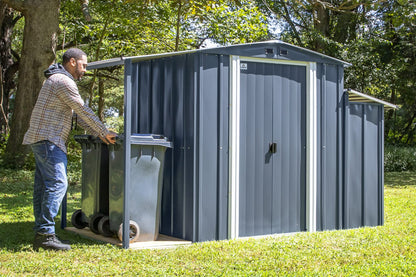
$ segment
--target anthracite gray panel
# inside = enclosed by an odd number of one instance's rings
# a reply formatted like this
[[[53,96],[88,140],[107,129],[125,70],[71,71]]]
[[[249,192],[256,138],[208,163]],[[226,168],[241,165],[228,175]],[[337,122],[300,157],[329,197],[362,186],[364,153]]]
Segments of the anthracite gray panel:
[[[229,56],[219,55],[219,80],[218,84],[219,102],[218,101],[219,108],[219,119],[218,124],[219,136],[218,143],[219,141],[218,168],[218,200],[217,239],[228,239],[228,225],[229,217],[228,219],[229,197],[229,155],[228,157],[229,149],[229,105],[230,88],[229,84],[230,82],[229,78],[230,74],[229,69],[230,65],[229,64],[230,60]]]
[[[197,131],[196,144],[198,161],[196,164],[196,188],[197,199],[196,203],[197,207],[196,211],[197,233],[196,239],[199,241],[218,239],[224,239],[228,237],[228,119],[228,108],[229,88],[228,84],[229,74],[229,57],[225,57],[220,55],[208,55],[204,54],[200,56],[198,91],[196,105],[196,113]]]
[[[379,106],[371,105],[365,105],[365,123],[364,132],[364,154],[363,161],[365,176],[364,174],[363,182],[365,185],[363,195],[363,207],[364,211],[363,224],[365,226],[374,226],[378,225],[378,199],[374,196],[378,195],[379,186],[378,185],[380,179],[378,169],[379,165],[378,158],[379,160],[378,151],[379,149],[378,144],[381,142],[376,143],[375,138],[378,138],[379,125],[378,124],[379,119],[378,117],[379,113],[378,112]]]
[[[347,160],[348,158],[347,172],[348,176],[345,191],[345,224],[344,228],[353,228],[363,226],[375,226],[383,223],[383,175],[382,171],[383,165],[383,158],[380,150],[383,143],[383,130],[381,122],[383,122],[383,105],[350,103],[348,107],[348,134],[347,139],[348,145]]]
[[[241,93],[240,159],[239,236],[247,236],[299,231],[305,230],[305,224],[306,200],[305,196],[306,128],[306,67],[301,66],[269,64],[242,61],[240,89]]]
[[[133,63],[133,71],[137,78],[133,80],[133,97],[132,110],[137,113],[137,120],[133,121],[132,132],[162,134],[174,143],[174,147],[166,152],[162,205],[162,212],[160,232],[169,235],[194,241],[225,239],[228,235],[228,77],[229,57],[203,54],[176,56]]]
[[[199,50],[205,53],[229,55],[264,58],[273,59],[302,61],[323,63],[341,65],[347,65],[348,63],[342,61],[304,48],[299,47],[282,42],[271,41],[267,42],[241,45],[237,45],[226,47],[203,49]]]
[[[273,219],[276,219],[272,227],[272,233],[302,231],[306,230],[306,220],[305,216],[306,212],[306,67],[300,66],[286,66],[277,66],[276,76],[274,79],[274,87],[276,84],[281,91],[280,95],[275,91],[280,97],[273,97],[273,141],[278,143],[277,155],[272,157],[278,161],[273,161],[273,197],[281,200],[279,206],[279,201],[273,201]]]
[[[348,145],[348,167],[349,171],[347,172],[349,181],[347,185],[347,210],[348,214],[346,223],[349,228],[359,227],[362,226],[362,210],[363,212],[362,201],[363,196],[362,193],[362,184],[364,171],[363,170],[363,142],[363,116],[362,105],[354,105],[349,107],[350,115],[348,119],[349,126],[354,126],[349,129],[348,138],[349,142]]]
[[[133,110],[137,115],[137,120],[133,121],[132,132],[143,133],[153,133],[162,134],[174,143],[173,149],[167,151],[166,156],[163,191],[162,196],[162,209],[161,232],[167,234],[182,238],[192,239],[193,219],[192,213],[193,209],[193,132],[193,94],[187,93],[193,85],[193,60],[186,56],[178,56],[171,58],[145,61],[132,64],[134,75],[138,77],[133,79],[133,93],[134,99]]]
[[[341,228],[342,212],[342,197],[339,196],[342,191],[342,173],[343,167],[342,163],[343,151],[342,135],[343,125],[342,119],[344,107],[343,100],[343,96],[342,75],[340,66],[321,64],[318,68],[318,77],[319,81],[318,93],[319,91],[318,104],[321,110],[318,114],[319,130],[319,143],[320,149],[319,160],[317,210],[317,230],[328,230]]]
[[[229,77],[230,55],[241,55],[242,63],[248,64],[248,71],[241,70],[241,93],[241,153],[240,172],[246,174],[240,177],[240,235],[270,234],[305,230],[306,192],[306,96],[306,67],[290,65],[244,62],[244,57],[260,57],[272,59],[307,61],[317,62],[318,146],[317,229],[321,230],[370,225],[383,221],[382,184],[383,128],[382,111],[378,111],[378,128],[371,123],[376,112],[370,109],[365,115],[366,124],[362,124],[363,133],[355,128],[355,118],[345,111],[348,104],[343,94],[343,62],[315,53],[282,43],[270,42],[260,44],[226,47],[158,57],[138,58],[132,62],[131,133],[157,133],[165,136],[174,143],[174,148],[166,151],[160,233],[195,241],[228,238],[228,185],[229,112],[230,82]],[[369,139],[377,135],[379,141],[375,147]],[[274,142],[276,154],[269,151]],[[377,166],[372,160],[377,152]],[[378,188],[372,181],[377,176]],[[364,155],[355,154],[360,149]],[[377,192],[377,201],[372,195]],[[359,205],[351,204],[359,200]]]
[[[317,130],[318,137],[316,226],[318,230],[346,228],[383,224],[383,123],[383,107],[366,103],[350,103],[343,91],[343,69],[348,63],[315,52],[278,41],[257,43],[148,56],[125,58],[126,76],[131,76],[131,83],[127,83],[130,78],[124,79],[127,98],[125,123],[126,133],[149,133],[162,134],[173,142],[174,148],[168,149],[165,156],[160,233],[193,241],[199,241],[228,238],[229,138],[230,55],[240,56],[242,63],[248,64],[247,71],[241,70],[241,118],[240,205],[240,236],[280,233],[305,230],[306,192],[306,123],[308,119],[306,101],[312,91],[306,91],[306,66],[245,62],[243,57],[255,57],[272,60],[288,60],[317,63]],[[113,60],[106,63],[99,62],[92,66],[98,68],[119,62]],[[122,217],[126,222],[129,213],[125,212]],[[128,198],[122,207],[127,208]],[[123,231],[127,237],[127,228]]]
[[[218,189],[217,184],[218,175],[217,166],[218,144],[218,119],[219,115],[218,104],[218,71],[219,69],[217,56],[201,56],[202,61],[200,69],[201,78],[199,84],[200,88],[200,92],[197,104],[198,116],[197,120],[199,128],[198,133],[198,138],[199,160],[198,167],[199,167],[197,179],[198,187],[198,216],[199,220],[198,228],[200,235],[204,237],[204,240],[214,240],[216,237],[216,232],[217,212],[218,206],[216,202]]]
[[[273,169],[271,160],[268,156],[269,148],[268,144],[273,142],[272,94],[273,90],[272,82],[273,74],[272,65],[267,64],[242,62],[247,65],[247,70],[241,70],[240,93],[241,104],[240,119],[241,123],[240,130],[240,185],[239,236],[259,235],[271,232],[272,209],[271,204]]]

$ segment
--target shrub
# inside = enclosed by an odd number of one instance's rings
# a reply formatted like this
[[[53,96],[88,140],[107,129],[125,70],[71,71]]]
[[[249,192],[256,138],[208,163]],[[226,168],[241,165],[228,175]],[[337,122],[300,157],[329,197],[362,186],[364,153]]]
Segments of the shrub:
[[[416,171],[416,147],[397,146],[391,145],[385,145],[384,162],[384,168],[385,172],[390,172],[397,171],[395,172],[406,171]]]
[[[71,185],[81,184],[81,178],[82,158],[82,152],[81,145],[74,139],[74,135],[79,135],[84,134],[84,130],[75,130],[77,131],[72,130],[69,136],[67,145],[67,149],[68,167],[67,165],[68,184]]]

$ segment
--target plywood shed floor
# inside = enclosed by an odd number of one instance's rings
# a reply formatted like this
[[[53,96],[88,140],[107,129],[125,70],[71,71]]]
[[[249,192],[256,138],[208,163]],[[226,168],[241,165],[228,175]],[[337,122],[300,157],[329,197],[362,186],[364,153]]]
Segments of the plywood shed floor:
[[[190,245],[192,242],[173,237],[167,236],[168,235],[159,234],[158,239],[155,241],[138,242],[130,243],[130,249],[157,249],[174,248],[180,246]],[[112,237],[105,237],[105,236],[93,233],[89,228],[79,229],[72,227],[66,227],[65,230],[75,233],[87,238],[99,241],[105,242],[122,247],[122,243],[119,239]]]

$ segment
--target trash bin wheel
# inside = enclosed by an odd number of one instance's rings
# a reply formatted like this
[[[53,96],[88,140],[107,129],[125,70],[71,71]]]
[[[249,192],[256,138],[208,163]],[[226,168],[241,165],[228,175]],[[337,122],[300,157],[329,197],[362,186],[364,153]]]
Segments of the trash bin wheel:
[[[94,214],[90,219],[89,223],[89,227],[91,231],[97,234],[100,234],[98,227],[98,225],[99,221],[105,216],[101,213],[96,213],[98,214]]]
[[[113,233],[110,229],[110,223],[109,216],[104,216],[99,220],[98,225],[98,232],[107,237],[110,237],[114,235],[114,231]]]
[[[81,209],[77,209],[72,215],[71,220],[71,224],[78,229],[82,229],[88,226],[88,223],[84,221],[83,220],[83,213]]]
[[[130,243],[134,242],[139,239],[140,231],[139,226],[135,221],[131,220],[130,221],[129,240]],[[118,233],[118,237],[120,241],[123,241],[123,224],[120,224],[119,230]]]

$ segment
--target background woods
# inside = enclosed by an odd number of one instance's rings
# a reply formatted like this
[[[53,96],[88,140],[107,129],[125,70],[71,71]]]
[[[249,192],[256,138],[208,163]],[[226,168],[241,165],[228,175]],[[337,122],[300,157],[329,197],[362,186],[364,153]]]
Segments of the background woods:
[[[89,61],[132,55],[150,54],[200,48],[212,44],[226,45],[274,39],[278,39],[307,48],[350,62],[352,66],[346,69],[346,86],[401,106],[399,110],[386,112],[386,142],[392,144],[415,145],[416,101],[416,67],[416,35],[415,1],[395,0],[333,0],[329,1],[305,0],[249,0],[233,1],[227,0],[215,1],[203,0],[199,1],[181,0],[165,1],[112,0],[100,1],[76,0],[36,0],[30,1],[0,0],[0,70],[1,89],[0,108],[0,152],[6,165],[18,165],[25,162],[27,149],[20,144],[28,126],[29,118],[43,80],[43,70],[55,61],[59,61],[64,50],[70,47],[79,47],[89,54]],[[119,129],[123,114],[123,77],[120,68],[110,68],[100,71],[89,72],[79,86],[85,100],[112,129]]]

